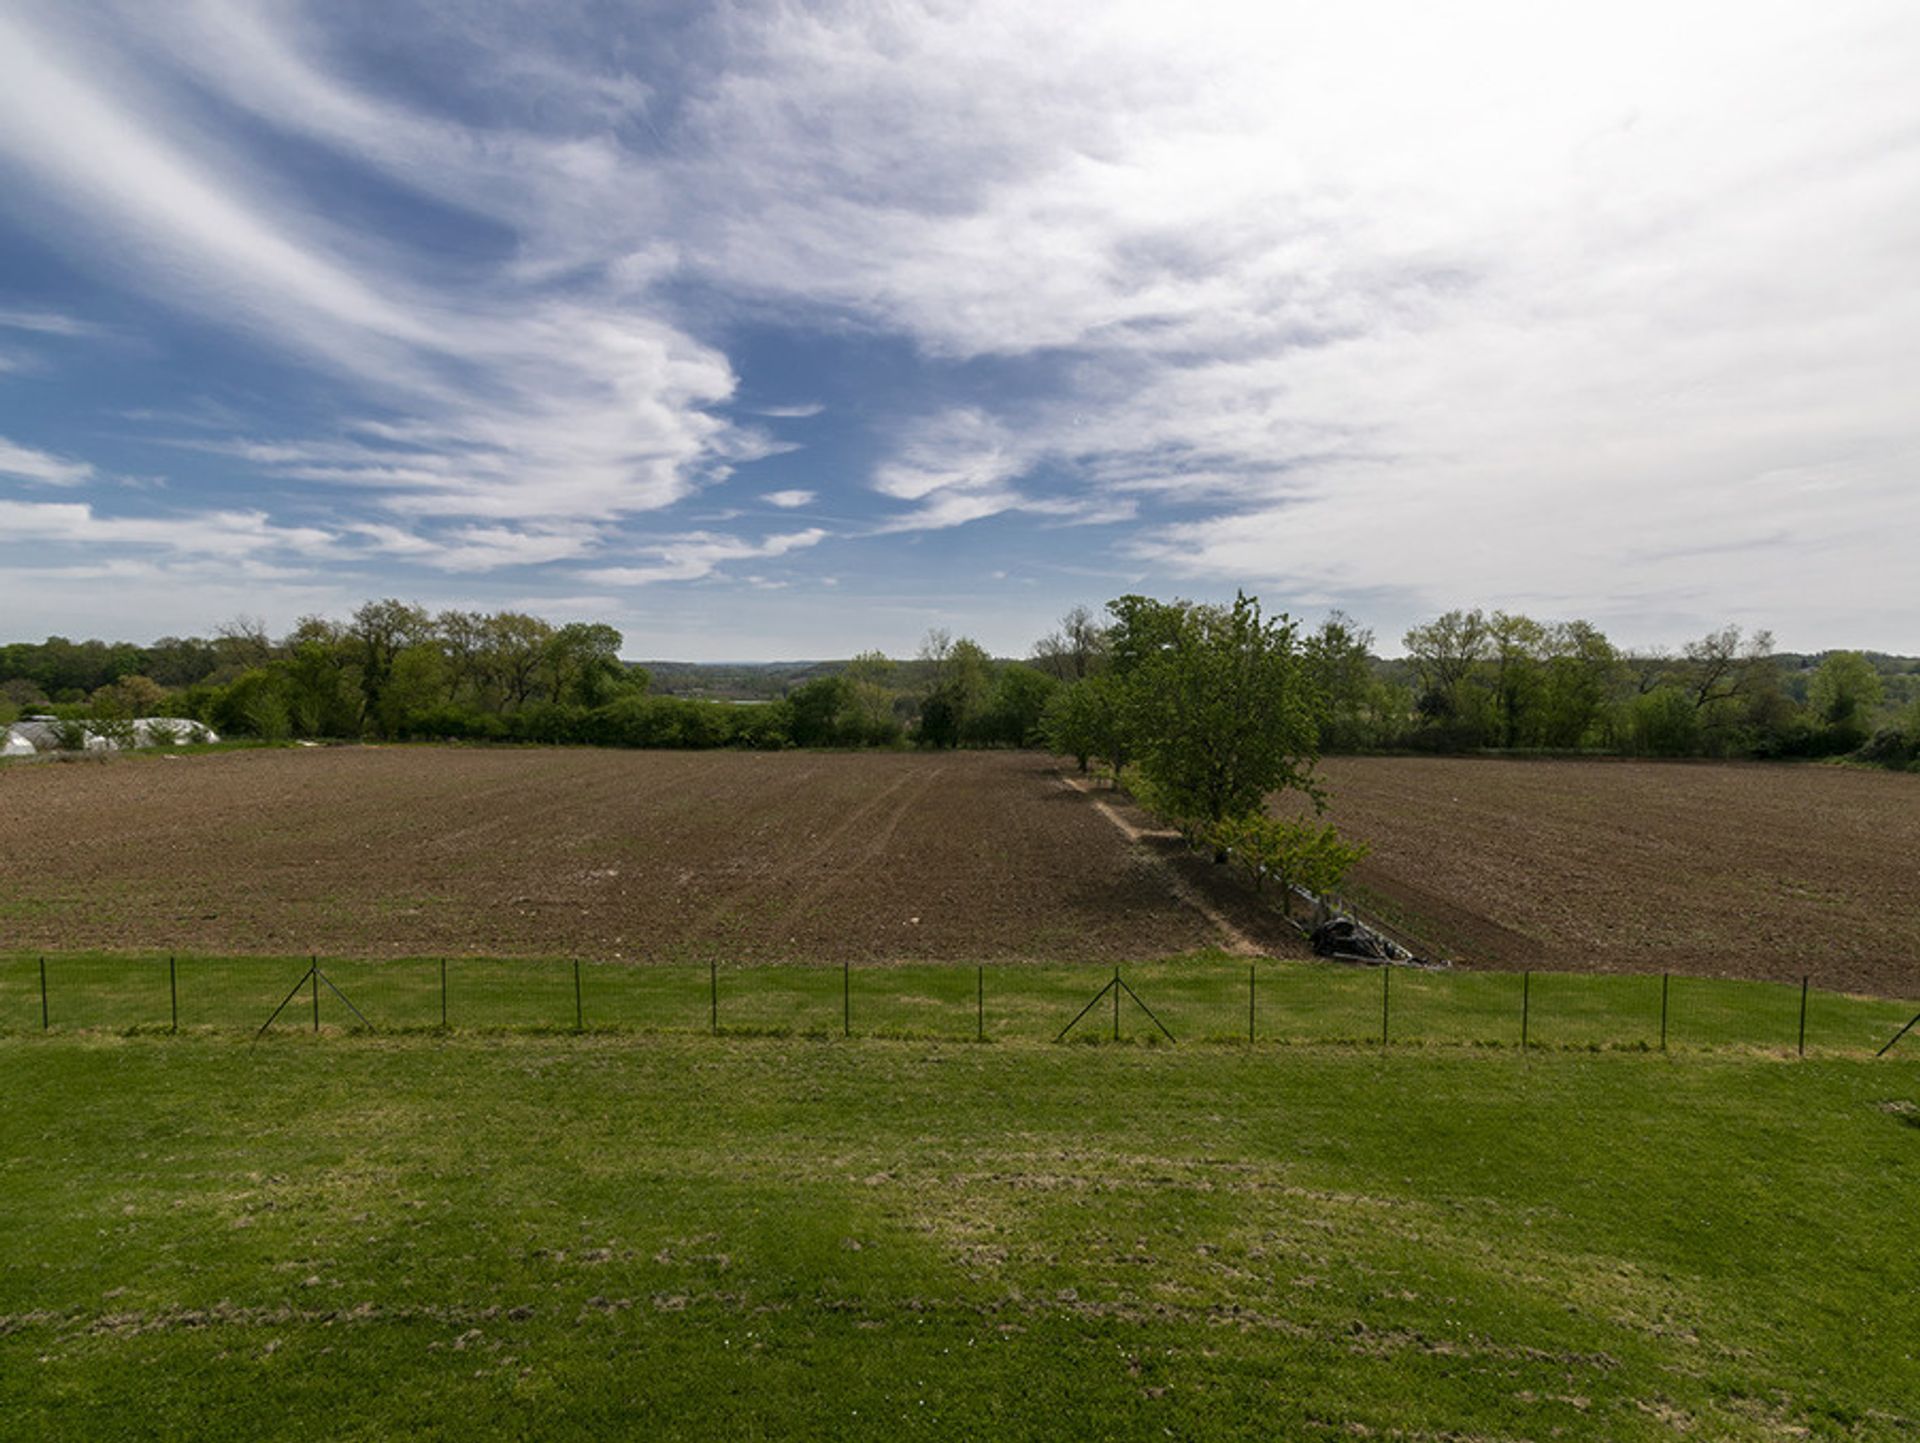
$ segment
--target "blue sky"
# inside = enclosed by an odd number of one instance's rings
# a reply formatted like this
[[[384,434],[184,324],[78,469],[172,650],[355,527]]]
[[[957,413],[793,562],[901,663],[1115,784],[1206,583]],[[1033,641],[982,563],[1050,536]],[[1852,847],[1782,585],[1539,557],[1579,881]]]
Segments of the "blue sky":
[[[916,4],[383,4],[0,0],[0,637],[198,633],[243,613],[279,629],[375,596],[612,621],[633,656],[738,659],[908,652],[936,625],[1018,654],[1068,606],[1134,591],[1216,598],[1242,587],[1308,620],[1340,606],[1395,648],[1405,626],[1459,604],[1592,619],[1624,644],[1673,644],[1728,622],[1773,629],[1783,647],[1920,650],[1920,267],[1920,11],[1907,3],[1515,5]]]

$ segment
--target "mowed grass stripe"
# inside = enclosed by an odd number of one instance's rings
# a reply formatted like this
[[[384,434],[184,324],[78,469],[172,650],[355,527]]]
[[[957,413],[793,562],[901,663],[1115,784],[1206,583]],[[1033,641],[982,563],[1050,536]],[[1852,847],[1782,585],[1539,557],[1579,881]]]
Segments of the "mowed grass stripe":
[[[0,1260],[0,1409],[9,1437],[749,1437],[1458,1436],[1524,1438],[1901,1438],[1917,1426],[1920,1271],[1905,1228],[1920,1147],[1912,1069],[1842,1059],[1796,1065],[1750,1054],[1555,1054],[1527,1067],[1475,1052],[1010,1047],[697,1037],[285,1037],[256,1046],[222,1036],[0,1039],[0,1179],[10,1240]]]
[[[1112,979],[1116,969],[1099,965],[857,965],[651,964],[458,958],[381,961],[320,958],[319,1023],[330,1032],[369,1023],[378,1030],[490,1029],[727,1032],[1038,1041],[1055,1038]],[[1229,958],[1215,955],[1129,964],[1118,969],[1131,992],[1100,1000],[1068,1036],[1080,1042],[1131,1041],[1212,1041],[1380,1042],[1442,1045],[1659,1048],[1739,1046],[1798,1051],[1801,1031],[1801,988],[1785,984],[1660,975],[1439,971]],[[51,1030],[149,1030],[177,1025],[182,1029],[255,1030],[286,1000],[277,1028],[311,1028],[314,1016],[307,957],[255,958],[81,954],[0,958],[0,1031],[41,1031],[41,967],[46,968],[46,1020]],[[1804,1033],[1809,1052],[1875,1052],[1920,1010],[1920,1003],[1808,990]]]

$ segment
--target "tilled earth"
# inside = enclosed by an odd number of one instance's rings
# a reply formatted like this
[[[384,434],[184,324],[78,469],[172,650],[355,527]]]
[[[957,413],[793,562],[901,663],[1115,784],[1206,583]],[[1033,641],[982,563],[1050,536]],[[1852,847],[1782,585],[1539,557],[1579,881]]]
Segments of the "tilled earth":
[[[1375,899],[1387,916],[1449,958],[1488,966],[1679,972],[1795,981],[1810,974],[1816,985],[1900,996],[1920,995],[1920,777],[1819,766],[1492,759],[1332,758],[1320,769],[1334,796],[1329,819],[1374,850],[1353,876],[1355,897]]]
[[[1086,796],[1065,786],[1049,759],[1025,753],[898,754],[670,752],[347,747],[0,767],[0,952],[89,948],[352,955],[546,956],[743,961],[1131,960],[1180,954],[1236,941],[1272,952],[1301,952],[1271,911],[1157,837],[1132,842]],[[1213,919],[1193,903],[1199,889],[1213,896]]]

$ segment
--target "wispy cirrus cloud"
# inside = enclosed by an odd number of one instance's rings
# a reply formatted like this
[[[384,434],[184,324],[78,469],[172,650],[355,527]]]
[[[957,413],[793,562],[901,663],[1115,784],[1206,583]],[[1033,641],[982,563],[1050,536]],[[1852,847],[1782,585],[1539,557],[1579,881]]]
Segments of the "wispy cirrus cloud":
[[[593,568],[582,573],[584,580],[611,586],[643,586],[662,582],[697,580],[711,575],[724,564],[735,561],[778,557],[817,545],[830,535],[824,528],[808,528],[800,531],[767,536],[757,543],[705,531],[649,541],[634,548],[640,555],[655,558],[642,564]]]
[[[93,479],[96,473],[92,464],[62,457],[20,445],[0,436],[0,478],[34,484],[65,487],[78,485]]]
[[[248,417],[183,438],[258,478],[264,508],[318,518],[346,551],[463,578],[530,566],[619,586],[706,578],[773,542],[711,530],[744,496],[674,510],[750,466],[765,504],[826,491],[840,537],[923,533],[915,573],[976,523],[1108,525],[1100,561],[1177,585],[1247,582],[1318,600],[1392,593],[1414,611],[1464,600],[1615,617],[1683,628],[1805,605],[1807,558],[1856,623],[1920,606],[1920,581],[1889,548],[1914,522],[1916,355],[1920,104],[1906,71],[1920,22],[1899,0],[1847,0],[1817,9],[1630,1],[1590,13],[1523,3],[1372,9],[1225,4],[734,5],[618,18],[593,5],[364,14],[315,4],[66,7],[24,0],[0,19],[0,161],[62,253],[142,294],[250,336],[327,378],[327,413],[270,425]],[[829,397],[831,404],[740,406],[738,320],[793,336],[877,337],[914,358],[912,386],[848,404],[797,361],[746,394]],[[787,442],[754,418],[870,455],[870,467],[778,471]]]

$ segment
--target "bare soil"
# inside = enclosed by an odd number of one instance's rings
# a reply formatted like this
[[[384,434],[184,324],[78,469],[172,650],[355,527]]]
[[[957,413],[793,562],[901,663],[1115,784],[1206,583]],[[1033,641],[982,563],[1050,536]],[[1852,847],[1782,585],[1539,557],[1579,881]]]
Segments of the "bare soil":
[[[1320,769],[1334,796],[1329,818],[1374,851],[1356,871],[1352,893],[1451,959],[1490,967],[1679,972],[1796,981],[1804,974],[1826,987],[1903,996],[1920,995],[1920,777],[1822,766],[1494,759],[1332,758]]]
[[[0,950],[148,949],[250,954],[537,956],[748,961],[1014,960],[1117,961],[1177,955],[1246,940],[1275,954],[1302,950],[1275,916],[1160,837],[1130,838],[1036,754],[778,754],[367,747],[135,758],[0,769]]]

